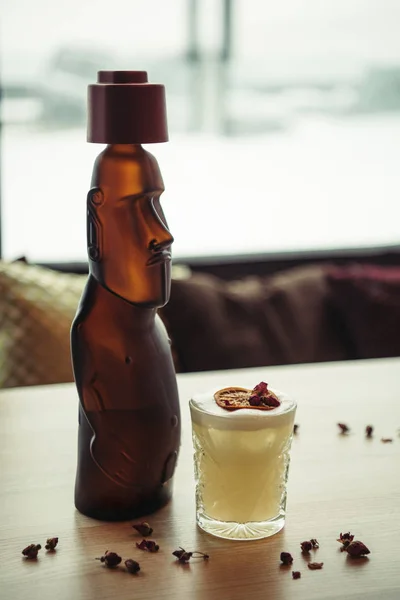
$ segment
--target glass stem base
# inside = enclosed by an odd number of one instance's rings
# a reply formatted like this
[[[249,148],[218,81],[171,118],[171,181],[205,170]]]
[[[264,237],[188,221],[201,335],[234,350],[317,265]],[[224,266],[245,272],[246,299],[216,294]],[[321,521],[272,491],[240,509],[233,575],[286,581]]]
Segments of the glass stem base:
[[[206,532],[220,538],[234,540],[254,540],[266,538],[276,534],[285,526],[285,515],[281,514],[274,518],[266,521],[241,523],[217,520],[210,517],[204,513],[197,513],[197,525]]]

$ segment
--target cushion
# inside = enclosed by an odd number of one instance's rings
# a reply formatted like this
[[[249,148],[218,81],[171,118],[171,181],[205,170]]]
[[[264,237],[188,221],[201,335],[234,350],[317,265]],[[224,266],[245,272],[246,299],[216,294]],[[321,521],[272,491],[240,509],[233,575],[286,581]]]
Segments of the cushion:
[[[329,288],[326,278],[326,268],[321,266],[295,268],[279,274],[267,277],[253,277],[233,282],[224,281],[208,274],[197,274],[188,279],[173,281],[170,302],[160,311],[172,338],[176,354],[183,371],[199,371],[345,359],[350,357],[349,350],[341,334],[341,328],[337,326],[336,317],[329,302]]]
[[[332,302],[341,315],[342,320],[354,347],[354,352],[358,358],[367,358],[400,356],[400,267],[389,267],[366,265],[350,265],[350,266],[330,268],[328,275],[328,280],[331,291]]]
[[[358,352],[364,356],[376,346],[376,340],[360,339],[364,333],[361,319],[349,339],[349,330],[354,319],[350,311],[358,318],[356,305],[350,304],[344,311],[343,299],[339,302],[331,302],[332,286],[339,285],[339,278],[322,266],[297,267],[269,277],[254,277],[228,282],[206,274],[192,274],[174,268],[170,302],[159,313],[165,324],[171,338],[176,371],[196,371],[336,360],[356,357]],[[22,262],[0,264],[0,387],[8,387],[73,381],[70,357],[69,331],[87,276],[61,273]],[[351,342],[358,333],[359,343],[356,350]],[[349,285],[349,278],[342,278],[342,285]]]
[[[73,380],[70,356],[69,331],[87,276],[60,273],[19,261],[14,263],[0,263],[0,388],[8,387],[66,382]]]

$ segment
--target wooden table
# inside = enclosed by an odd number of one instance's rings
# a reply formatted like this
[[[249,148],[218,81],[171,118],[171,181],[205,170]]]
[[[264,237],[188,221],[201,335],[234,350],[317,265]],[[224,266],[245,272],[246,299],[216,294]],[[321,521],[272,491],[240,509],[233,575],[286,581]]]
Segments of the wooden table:
[[[195,600],[294,599],[400,599],[400,441],[397,430],[400,426],[400,359],[392,359],[183,375],[179,376],[183,424],[183,437],[173,501],[158,513],[148,517],[161,550],[155,555],[136,550],[135,542],[140,539],[127,523],[108,524],[91,520],[75,511],[73,501],[77,424],[77,396],[73,385],[65,385],[0,391],[0,600],[40,600],[148,599]],[[283,531],[269,539],[252,542],[232,542],[210,537],[195,526],[191,436],[187,401],[192,393],[229,385],[251,386],[263,379],[297,397],[299,430],[292,447],[292,461],[289,479],[287,524]],[[139,561],[142,569],[138,577],[121,570],[110,570],[94,559],[108,549]],[[372,550],[368,558],[352,559],[339,551],[338,534],[350,530]],[[60,536],[59,548],[52,554],[41,550],[38,561],[22,559],[21,550],[29,543],[42,543],[51,536]],[[320,549],[312,553],[312,559],[324,563],[322,571],[309,571],[299,548],[299,543],[312,537],[320,540]],[[178,546],[210,553],[209,562],[197,561],[185,566],[177,563],[171,553]],[[301,580],[292,580],[290,568],[280,567],[280,551],[290,551],[294,557],[293,569],[302,571]],[[350,424],[351,435],[341,436],[336,425],[340,421]],[[366,439],[363,432],[368,423],[375,427],[374,438]],[[381,437],[393,437],[393,443],[381,443]]]

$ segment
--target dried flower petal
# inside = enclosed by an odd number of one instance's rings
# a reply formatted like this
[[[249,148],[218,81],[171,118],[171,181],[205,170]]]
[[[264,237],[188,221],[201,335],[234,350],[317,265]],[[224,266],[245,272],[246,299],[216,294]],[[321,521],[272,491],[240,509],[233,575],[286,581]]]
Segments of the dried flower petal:
[[[147,548],[149,552],[157,552],[159,549],[159,545],[155,543],[157,542],[152,541],[148,541],[147,544]]]
[[[183,563],[187,563],[191,558],[195,559],[198,558],[202,558],[203,560],[207,560],[209,559],[209,555],[200,551],[196,551],[190,552],[186,551],[184,548],[180,547],[179,549],[172,552],[172,553],[179,561]]]
[[[132,559],[127,559],[124,564],[125,564],[127,570],[132,574],[137,574],[140,570],[140,566],[138,562]]]
[[[179,559],[186,551],[182,548],[179,549],[174,551],[173,550],[172,554]]]
[[[147,543],[145,539],[142,539],[142,541],[140,543],[136,542],[136,547],[141,550],[147,550]]]
[[[285,565],[289,565],[293,563],[293,558],[291,554],[287,552],[281,552],[280,557],[281,562]]]
[[[319,547],[319,541],[318,543],[317,539],[314,538],[310,540],[310,542],[312,545],[313,549],[318,549]]]
[[[302,552],[306,553],[310,552],[310,551],[312,548],[313,547],[311,541],[305,541],[300,544]]]
[[[349,532],[342,534],[342,532],[337,540],[343,546],[339,549],[343,552],[352,541],[353,541],[354,537],[350,532]]]
[[[48,538],[46,542],[45,549],[47,550],[54,551],[58,543],[59,539],[58,537],[54,537],[52,538]]]
[[[298,424],[294,424],[293,431],[293,432],[296,436],[299,426]]]
[[[107,550],[103,556],[99,558],[96,558],[96,560],[100,560],[103,564],[104,562],[107,567],[111,568],[115,567],[121,563],[122,559],[118,554],[114,552],[110,552]]]
[[[350,544],[346,546],[345,550],[350,556],[354,557],[358,557],[370,554],[370,550],[360,541],[354,541],[350,542]]]
[[[338,423],[338,426],[343,434],[347,433],[351,430],[350,429],[346,424],[342,423]]]
[[[255,386],[252,391],[252,393],[261,396],[267,394],[268,390],[268,384],[264,382],[261,382]]]
[[[159,546],[155,541],[143,539],[140,543],[136,543],[136,545],[139,549],[147,551],[153,553],[158,551],[159,550]]]
[[[321,563],[315,562],[310,562],[312,563],[308,563],[307,565],[310,570],[317,570],[322,569],[324,563],[322,561]]]
[[[36,559],[39,551],[41,549],[41,545],[40,544],[34,545],[36,544],[31,544],[22,550],[22,553],[26,558],[31,559]]]
[[[132,527],[133,528],[141,535],[145,537],[151,535],[153,532],[153,528],[146,522],[140,522],[142,523],[133,524]]]
[[[296,580],[301,578],[301,572],[297,571],[292,571],[292,577],[295,581]]]
[[[183,563],[184,563],[188,562],[191,558],[192,556],[192,552],[185,552],[180,556],[179,561]]]
[[[366,428],[365,433],[366,431],[366,437],[370,438],[371,436],[372,438],[373,431],[373,427],[369,425]]]
[[[183,563],[187,563],[192,558],[193,554],[192,552],[188,552],[184,550],[182,552],[178,551],[175,551],[173,554],[178,557],[179,562]],[[177,553],[175,552],[179,552],[179,556]]]
[[[256,395],[251,395],[249,399],[249,404],[252,406],[258,406],[261,404],[261,400],[260,396]]]
[[[381,438],[381,442],[384,443],[392,443],[393,441],[393,439],[391,438]]]
[[[342,545],[347,545],[354,540],[354,536],[349,532],[342,534],[341,532],[339,537],[337,540],[338,542],[344,544]]]
[[[280,401],[274,395],[270,394],[267,396],[262,396],[261,399],[261,404],[262,404],[266,406],[275,408],[280,406]]]

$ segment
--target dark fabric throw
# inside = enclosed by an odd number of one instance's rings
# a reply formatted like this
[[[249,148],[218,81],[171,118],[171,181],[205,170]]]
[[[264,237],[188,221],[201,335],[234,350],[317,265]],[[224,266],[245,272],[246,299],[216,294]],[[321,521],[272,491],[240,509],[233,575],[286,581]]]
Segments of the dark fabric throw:
[[[400,356],[400,267],[383,267],[356,265],[329,269],[328,280],[332,302],[337,310],[352,341],[357,358],[370,358]]]
[[[234,282],[227,282],[207,274],[196,274],[188,279],[173,281],[170,301],[160,312],[172,339],[176,363],[179,371],[199,371],[306,362],[340,360],[351,358],[351,351],[343,338],[330,303],[325,267],[312,266],[298,268],[269,277],[257,278],[253,277]]]

